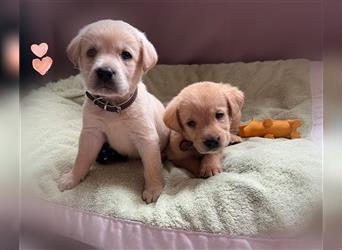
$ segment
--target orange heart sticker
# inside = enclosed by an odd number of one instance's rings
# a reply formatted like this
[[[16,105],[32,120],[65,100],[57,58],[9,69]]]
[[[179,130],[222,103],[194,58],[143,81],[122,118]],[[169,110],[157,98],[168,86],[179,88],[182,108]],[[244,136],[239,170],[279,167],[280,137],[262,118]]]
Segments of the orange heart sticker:
[[[50,68],[53,62],[52,58],[51,58],[48,56],[47,56],[42,59],[43,60],[37,59],[38,58],[32,60],[32,65],[35,70],[42,75],[45,75]]]
[[[31,50],[36,56],[41,57],[42,57],[47,53],[48,49],[48,44],[46,43],[42,43],[38,45],[36,44],[32,44],[31,46]]]

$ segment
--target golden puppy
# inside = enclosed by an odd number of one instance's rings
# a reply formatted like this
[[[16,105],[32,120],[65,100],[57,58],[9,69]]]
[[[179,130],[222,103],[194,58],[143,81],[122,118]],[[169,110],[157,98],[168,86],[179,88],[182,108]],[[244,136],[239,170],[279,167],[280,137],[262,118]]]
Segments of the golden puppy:
[[[121,154],[133,158],[141,158],[144,166],[145,187],[141,197],[148,203],[156,201],[163,189],[162,166],[160,153],[166,146],[169,134],[169,130],[163,122],[164,105],[148,92],[141,80],[143,74],[157,63],[157,54],[155,49],[142,32],[122,21],[102,20],[85,26],[68,46],[67,52],[70,59],[79,69],[84,79],[84,85],[87,90],[86,97],[83,107],[83,124],[79,142],[79,148],[73,169],[61,177],[58,188],[63,191],[74,187],[85,177],[91,165],[95,160],[103,144],[107,141],[111,147]]]
[[[169,146],[166,151],[168,159],[178,166],[186,169],[193,173],[196,177],[208,177],[222,172],[221,159],[223,148],[230,143],[242,142],[239,136],[232,134],[232,132],[237,132],[239,127],[241,115],[241,111],[244,101],[244,95],[239,89],[228,84],[222,84],[210,82],[198,82],[190,85],[183,89],[167,106],[164,116],[164,122],[171,130]]]

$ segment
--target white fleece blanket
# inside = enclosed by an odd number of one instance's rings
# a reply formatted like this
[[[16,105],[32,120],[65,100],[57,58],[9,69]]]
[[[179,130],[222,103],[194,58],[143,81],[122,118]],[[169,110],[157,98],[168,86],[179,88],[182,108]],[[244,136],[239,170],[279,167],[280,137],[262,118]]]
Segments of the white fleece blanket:
[[[22,161],[25,184],[31,184],[43,199],[65,205],[114,217],[138,221],[157,226],[190,230],[243,235],[256,235],[293,230],[307,221],[314,206],[319,202],[320,192],[321,161],[319,151],[309,139],[311,124],[311,98],[309,80],[309,62],[305,60],[279,61],[209,65],[198,65],[158,66],[146,75],[144,80],[149,90],[164,102],[169,101],[184,85],[201,80],[229,82],[239,87],[245,92],[246,100],[243,112],[243,122],[255,118],[301,118],[304,122],[301,131],[304,138],[295,140],[251,138],[238,145],[230,146],[225,149],[224,172],[208,179],[195,179],[183,170],[176,168],[169,163],[165,163],[164,176],[166,185],[162,194],[156,203],[147,205],[141,200],[141,192],[143,188],[143,170],[140,161],[131,161],[106,166],[94,165],[86,179],[72,190],[61,193],[57,188],[57,182],[60,176],[71,168],[76,155],[79,134],[81,127],[81,107],[84,97],[80,76],[73,77],[50,84],[33,92],[23,100],[22,105]]]

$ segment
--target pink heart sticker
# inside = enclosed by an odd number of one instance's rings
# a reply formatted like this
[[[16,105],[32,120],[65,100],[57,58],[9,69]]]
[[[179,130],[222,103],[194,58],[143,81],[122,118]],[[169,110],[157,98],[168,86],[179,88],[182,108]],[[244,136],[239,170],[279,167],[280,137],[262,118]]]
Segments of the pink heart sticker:
[[[46,43],[42,43],[38,45],[36,44],[32,44],[31,46],[31,50],[36,56],[41,57],[42,57],[47,53],[48,49],[48,44]]]
[[[38,58],[32,60],[32,65],[35,70],[42,75],[45,75],[50,68],[53,62],[52,58],[51,58],[48,56],[47,56],[42,59],[43,60],[37,59]]]

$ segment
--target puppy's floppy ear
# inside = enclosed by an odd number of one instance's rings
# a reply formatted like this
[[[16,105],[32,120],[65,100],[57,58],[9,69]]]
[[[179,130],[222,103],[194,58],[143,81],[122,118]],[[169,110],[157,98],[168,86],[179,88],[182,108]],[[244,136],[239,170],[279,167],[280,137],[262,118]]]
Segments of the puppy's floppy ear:
[[[67,54],[69,59],[73,64],[76,67],[78,67],[79,60],[80,54],[80,48],[81,34],[78,34],[77,36],[72,39],[67,48]]]
[[[244,102],[244,95],[242,91],[241,91],[236,87],[234,87],[229,84],[222,84],[223,89],[225,96],[227,100],[227,104],[230,118],[231,118],[231,130],[234,131],[239,127],[241,116],[241,110],[243,106]]]
[[[171,100],[171,101],[167,106],[164,115],[163,120],[166,126],[172,130],[176,131],[180,133],[182,132],[183,128],[182,124],[181,123],[179,112],[179,101],[177,97],[176,97]]]
[[[147,38],[143,32],[138,31],[141,42],[142,58],[142,63],[143,71],[145,72],[155,66],[158,60],[158,56],[156,50],[152,44]]]
[[[222,84],[223,90],[228,103],[228,106],[230,114],[232,117],[233,118],[240,112],[243,106],[244,102],[244,95],[242,91],[241,91],[236,87],[234,87],[229,84]]]

